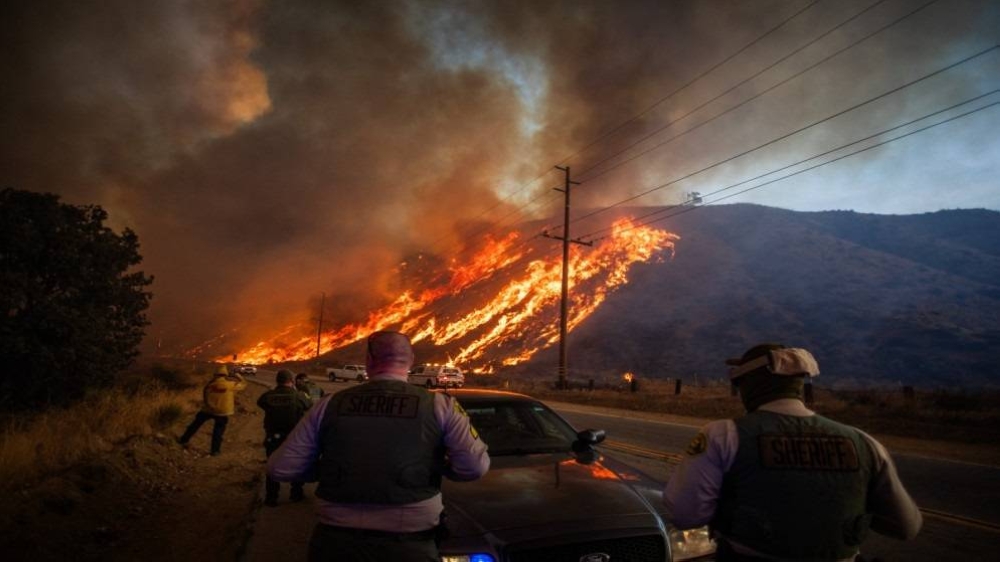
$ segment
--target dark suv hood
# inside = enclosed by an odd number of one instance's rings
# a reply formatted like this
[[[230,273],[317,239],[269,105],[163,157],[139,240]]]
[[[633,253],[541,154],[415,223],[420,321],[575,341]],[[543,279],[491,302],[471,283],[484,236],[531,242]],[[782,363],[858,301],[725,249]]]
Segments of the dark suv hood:
[[[445,482],[443,490],[449,529],[455,538],[489,533],[511,537],[522,534],[519,530],[533,534],[543,531],[553,532],[647,528],[663,529],[663,525],[643,496],[634,488],[656,486],[649,479],[629,467],[602,457],[590,464],[581,464],[570,453],[493,457],[488,474],[478,481],[466,483]]]

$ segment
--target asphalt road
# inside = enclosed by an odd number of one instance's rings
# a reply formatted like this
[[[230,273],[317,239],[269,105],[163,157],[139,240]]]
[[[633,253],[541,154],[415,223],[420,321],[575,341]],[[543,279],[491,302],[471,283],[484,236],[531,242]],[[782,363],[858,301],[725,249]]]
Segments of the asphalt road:
[[[996,561],[1000,548],[1000,467],[995,467],[898,454],[893,453],[902,480],[924,513],[924,528],[914,541],[903,542],[885,538],[873,533],[865,544],[864,553],[891,562]],[[670,466],[663,457],[679,454],[698,430],[695,426],[631,417],[629,413],[553,402],[552,406],[578,429],[591,428],[606,429],[610,446],[604,451],[635,465],[657,480],[664,481],[669,477]],[[261,508],[255,519],[253,535],[242,560],[248,562],[282,559],[304,559],[307,540],[315,521],[312,497],[299,504],[287,504],[287,488],[283,486],[281,503],[275,508]],[[274,386],[274,371],[260,371],[251,381]],[[334,392],[357,383],[334,383],[316,380],[328,392]],[[307,495],[314,486],[310,485],[306,487]]]

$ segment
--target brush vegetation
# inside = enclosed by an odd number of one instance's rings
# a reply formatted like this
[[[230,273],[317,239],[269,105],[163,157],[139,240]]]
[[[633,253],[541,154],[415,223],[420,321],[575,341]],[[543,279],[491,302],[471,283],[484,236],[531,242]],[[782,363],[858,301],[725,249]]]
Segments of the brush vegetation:
[[[211,375],[211,365],[158,364],[136,367],[121,374],[112,388],[90,393],[73,405],[63,408],[52,408],[37,414],[22,413],[10,415],[3,421],[3,432],[0,438],[0,480],[8,487],[18,486],[71,467],[108,452],[133,438],[165,432],[181,421],[192,404],[201,400],[200,388]]]
[[[929,390],[896,388],[876,388],[845,390],[824,388],[813,385],[813,400],[809,407],[825,416],[856,426],[869,433],[910,438],[977,444],[1000,444],[1000,391]],[[530,380],[492,376],[472,376],[467,378],[468,385],[498,388],[527,394],[543,400],[564,402],[705,420],[736,417],[745,413],[739,397],[733,394],[729,383],[711,379],[697,384],[682,383],[679,395],[676,380],[643,379],[638,381],[634,393],[630,384],[624,382],[598,383],[591,390],[588,384],[577,384],[566,390],[556,389],[552,381]]]
[[[200,387],[211,377],[212,365],[177,362],[173,364],[160,363],[134,368],[121,375],[112,389],[94,392],[72,406],[32,415],[9,415],[4,421],[0,444],[0,480],[10,489],[98,457],[135,437],[169,433],[201,399]],[[858,427],[873,434],[958,443],[995,445],[1000,442],[1000,392],[914,391],[911,395],[900,389],[832,390],[814,386],[812,408],[821,414]],[[739,416],[744,412],[739,397],[732,395],[729,385],[718,381],[704,381],[699,384],[683,384],[678,395],[676,381],[639,380],[635,387],[623,382],[595,384],[594,389],[580,383],[567,390],[556,389],[552,381],[470,375],[466,380],[469,387],[496,388],[529,394],[542,400],[564,402],[682,418],[692,422]]]
[[[148,322],[144,314],[153,295],[146,290],[153,278],[133,269],[142,262],[137,234],[126,228],[120,235],[104,225],[109,215],[98,205],[75,206],[61,203],[58,196],[5,188],[0,194],[0,282],[0,366],[0,410],[29,412],[72,404],[96,390],[113,386],[117,374],[129,367],[135,359]]]

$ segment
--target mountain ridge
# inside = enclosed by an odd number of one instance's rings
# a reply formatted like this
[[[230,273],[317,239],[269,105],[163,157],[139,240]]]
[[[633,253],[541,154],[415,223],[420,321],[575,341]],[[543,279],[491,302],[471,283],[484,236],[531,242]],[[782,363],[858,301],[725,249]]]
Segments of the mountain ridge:
[[[629,284],[610,296],[604,305],[567,337],[570,376],[607,378],[631,371],[642,377],[725,378],[724,360],[759,342],[779,342],[812,350],[821,365],[821,383],[850,386],[877,384],[980,387],[1000,385],[1000,246],[1000,213],[984,210],[949,210],[919,215],[870,215],[845,211],[801,212],[743,204],[703,207],[674,217],[662,227],[681,235],[672,261],[634,266]],[[554,372],[555,351],[547,348],[517,370]]]

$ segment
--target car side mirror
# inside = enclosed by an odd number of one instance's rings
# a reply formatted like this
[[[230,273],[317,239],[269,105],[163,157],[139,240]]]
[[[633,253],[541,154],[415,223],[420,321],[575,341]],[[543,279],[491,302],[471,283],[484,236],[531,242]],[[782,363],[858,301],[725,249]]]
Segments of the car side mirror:
[[[587,429],[577,433],[578,442],[592,446],[601,443],[606,438],[606,431],[599,429]]]
[[[606,434],[604,430],[587,429],[577,433],[577,440],[573,442],[572,449],[576,455],[577,461],[582,464],[589,464],[595,461],[597,457],[597,453],[592,447],[605,439]]]

